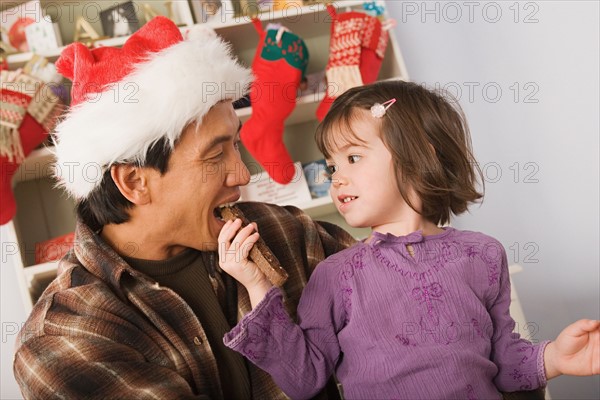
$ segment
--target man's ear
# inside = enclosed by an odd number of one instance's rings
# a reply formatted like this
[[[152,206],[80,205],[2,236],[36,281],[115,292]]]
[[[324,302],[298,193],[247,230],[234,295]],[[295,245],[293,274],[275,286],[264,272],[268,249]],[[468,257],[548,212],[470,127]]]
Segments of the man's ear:
[[[148,187],[148,181],[145,169],[131,164],[119,164],[111,166],[111,176],[115,184],[123,196],[134,204],[138,205],[147,204],[150,199]]]

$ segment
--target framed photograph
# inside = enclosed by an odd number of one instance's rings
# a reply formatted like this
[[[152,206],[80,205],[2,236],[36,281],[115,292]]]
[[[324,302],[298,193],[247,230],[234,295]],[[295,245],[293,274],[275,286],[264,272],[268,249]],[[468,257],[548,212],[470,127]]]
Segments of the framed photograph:
[[[248,185],[240,187],[242,201],[254,201],[271,203],[281,205],[293,205],[301,208],[312,200],[306,179],[304,175],[302,166],[298,161],[294,165],[294,175],[290,183],[283,185],[276,182],[264,171],[252,175]]]
[[[36,22],[27,26],[25,30],[26,37],[30,52],[42,52],[56,49],[62,46],[62,40],[60,31],[57,23],[52,22],[49,17],[44,17],[40,22]]]
[[[325,159],[321,159],[303,165],[303,170],[312,198],[318,198],[328,196],[331,183],[331,179],[327,171],[327,165]]]
[[[0,13],[0,22],[1,40],[17,52],[26,52],[30,50],[27,42],[25,30],[27,26],[39,22],[43,21],[43,13],[41,4],[39,0],[33,0],[19,4],[14,1],[15,6],[6,9]]]
[[[100,12],[100,17],[103,30],[106,36],[113,37],[127,36],[132,34],[140,28],[140,22],[136,12],[136,9],[132,1],[129,1],[118,5]]]

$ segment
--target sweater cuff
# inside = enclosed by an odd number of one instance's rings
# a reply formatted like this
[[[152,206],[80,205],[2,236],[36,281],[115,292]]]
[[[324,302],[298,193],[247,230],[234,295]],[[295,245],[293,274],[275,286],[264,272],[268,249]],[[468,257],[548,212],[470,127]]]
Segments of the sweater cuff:
[[[253,309],[240,320],[237,325],[224,335],[223,341],[226,346],[236,351],[240,351],[241,344],[249,339],[249,325],[256,319],[263,320],[269,317],[271,313],[269,311],[276,307],[278,303],[282,305],[282,295],[281,291],[277,286],[272,286],[261,301],[257,305],[254,309]]]
[[[547,378],[546,374],[545,369],[544,355],[546,346],[551,342],[548,340],[542,342],[539,346],[539,350],[537,358],[537,369],[538,375],[539,387],[547,387]]]

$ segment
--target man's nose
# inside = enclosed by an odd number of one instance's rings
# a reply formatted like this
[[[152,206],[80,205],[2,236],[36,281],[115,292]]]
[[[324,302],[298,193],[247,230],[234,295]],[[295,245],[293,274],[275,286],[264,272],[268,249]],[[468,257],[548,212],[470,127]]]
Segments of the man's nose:
[[[226,166],[225,172],[226,176],[225,184],[230,187],[237,186],[243,186],[248,184],[250,180],[250,173],[244,162],[242,160],[239,154],[236,154]]]

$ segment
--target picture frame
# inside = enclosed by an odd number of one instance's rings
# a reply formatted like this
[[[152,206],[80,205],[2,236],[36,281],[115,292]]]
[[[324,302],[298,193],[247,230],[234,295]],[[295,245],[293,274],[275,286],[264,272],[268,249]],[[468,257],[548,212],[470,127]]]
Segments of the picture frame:
[[[39,21],[29,25],[25,28],[25,32],[28,45],[30,51],[36,53],[54,50],[63,46],[61,35],[58,24],[51,21],[49,17],[46,16]]]
[[[133,1],[129,1],[104,10],[100,12],[100,18],[103,30],[105,35],[111,37],[129,36],[139,29],[141,25]]]
[[[43,20],[43,10],[40,0],[32,0],[19,4],[15,2],[16,6],[8,8],[0,12],[0,23],[1,41],[7,45],[6,47],[11,49],[16,52],[26,52],[30,50],[26,39],[25,30],[27,26]]]
[[[300,162],[296,162],[293,166],[294,175],[289,183],[284,185],[274,181],[265,170],[252,175],[248,184],[244,186],[240,187],[241,197],[241,201],[253,201],[271,203],[281,205],[292,205],[301,207],[309,203],[312,199],[302,166]],[[291,172],[290,169],[285,172]]]
[[[331,179],[327,171],[327,164],[325,159],[320,159],[302,165],[305,178],[312,198],[321,198],[329,195],[329,191],[331,184]]]

